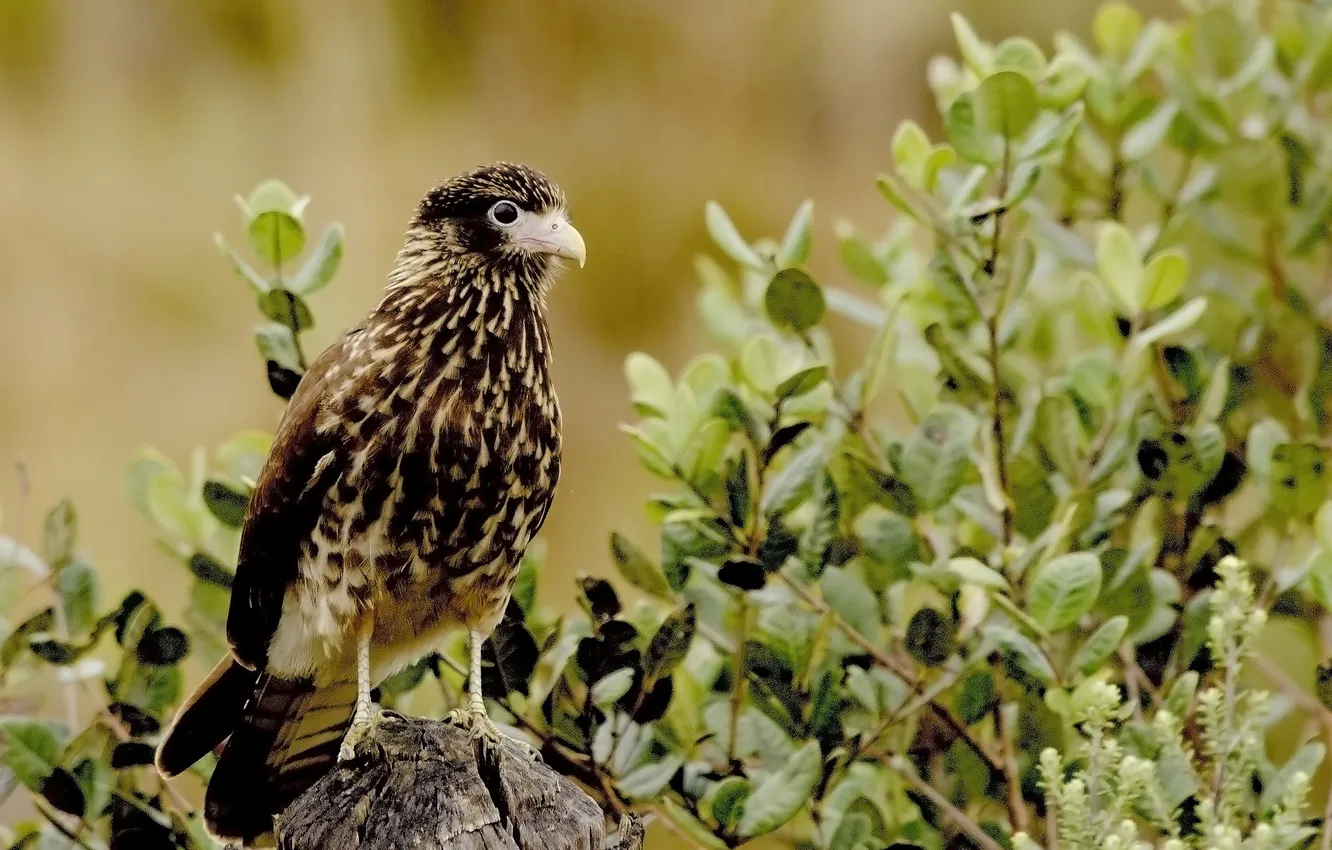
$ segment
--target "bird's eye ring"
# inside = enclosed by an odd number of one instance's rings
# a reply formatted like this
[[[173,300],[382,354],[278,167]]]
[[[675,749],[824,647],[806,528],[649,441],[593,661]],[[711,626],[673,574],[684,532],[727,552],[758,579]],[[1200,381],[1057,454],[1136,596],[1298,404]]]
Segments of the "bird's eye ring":
[[[501,226],[509,226],[514,224],[518,220],[519,214],[519,208],[512,202],[505,199],[494,204],[489,211],[489,217],[492,222]]]

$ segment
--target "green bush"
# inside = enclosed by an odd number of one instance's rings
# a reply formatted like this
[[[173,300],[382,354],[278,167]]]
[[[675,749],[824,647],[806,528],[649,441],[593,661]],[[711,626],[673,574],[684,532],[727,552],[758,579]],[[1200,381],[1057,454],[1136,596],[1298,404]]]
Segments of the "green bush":
[[[1053,60],[1026,38],[988,45],[955,16],[961,60],[937,58],[929,70],[944,129],[939,142],[911,121],[899,128],[880,188],[899,213],[886,236],[871,241],[839,221],[836,247],[856,289],[819,285],[808,272],[813,210],[803,204],[780,239],[746,240],[715,203],[705,217],[722,259],[700,258],[699,311],[718,344],[674,376],[643,352],[625,362],[635,421],[623,429],[663,488],[646,503],[660,535],[650,546],[612,533],[609,553],[621,581],[581,580],[582,617],[556,616],[535,604],[540,548],[529,551],[508,615],[488,645],[486,688],[497,716],[540,743],[548,761],[583,784],[609,812],[643,809],[695,847],[727,848],[775,831],[800,848],[1292,848],[1315,840],[1323,807],[1309,803],[1332,722],[1332,670],[1288,669],[1284,640],[1319,655],[1332,598],[1332,526],[1327,447],[1332,424],[1332,117],[1332,8],[1323,3],[1191,0],[1179,21],[1147,21],[1121,2],[1101,8],[1090,45],[1061,33]],[[182,692],[178,663],[192,645],[218,652],[239,523],[268,438],[248,432],[182,470],[154,453],[132,465],[128,491],[169,552],[197,577],[183,632],[137,592],[104,615],[66,504],[51,512],[43,554],[0,538],[4,600],[11,605],[35,581],[56,594],[51,607],[12,629],[0,653],[9,703],[61,681],[69,716],[6,719],[3,760],[47,819],[12,831],[18,846],[58,846],[60,832],[86,845],[210,847],[186,801],[165,790],[147,765],[158,730]],[[274,274],[260,273],[222,243],[269,321],[255,333],[272,390],[288,397],[305,365],[299,336],[314,320],[305,298],[335,275],[342,231],[331,226],[302,266],[304,200],[269,182],[242,204],[252,250]],[[437,714],[461,693],[462,645],[450,645],[382,685],[383,703]],[[117,649],[92,653],[111,634]]]

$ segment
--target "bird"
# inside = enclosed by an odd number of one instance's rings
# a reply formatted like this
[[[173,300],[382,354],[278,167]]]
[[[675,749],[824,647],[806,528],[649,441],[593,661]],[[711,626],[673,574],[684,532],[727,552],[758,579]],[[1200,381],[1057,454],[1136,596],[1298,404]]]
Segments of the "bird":
[[[219,840],[249,845],[271,835],[274,816],[338,762],[351,758],[378,716],[370,700],[374,684],[437,648],[452,629],[466,629],[470,651],[466,702],[447,716],[489,746],[502,738],[486,711],[481,688],[481,646],[503,616],[524,551],[547,517],[561,469],[561,413],[551,380],[551,342],[545,300],[564,259],[586,263],[585,240],[571,223],[563,190],[534,168],[502,161],[468,171],[433,187],[418,204],[377,306],[311,363],[286,407],[246,509],[226,626],[229,651],[179,709],[155,753],[157,769],[168,779],[186,770],[211,751],[219,754],[205,794],[205,827]]]

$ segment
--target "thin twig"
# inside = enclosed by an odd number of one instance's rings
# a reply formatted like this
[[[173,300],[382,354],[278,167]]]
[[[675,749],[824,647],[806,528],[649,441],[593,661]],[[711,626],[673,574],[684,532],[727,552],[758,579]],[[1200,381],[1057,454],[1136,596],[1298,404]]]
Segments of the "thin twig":
[[[973,840],[983,850],[1002,850],[1001,846],[964,813],[958,809],[946,798],[919,776],[912,765],[905,757],[898,755],[889,759],[889,766],[920,793],[926,797]]]
[[[741,593],[739,600],[739,611],[735,652],[735,678],[731,693],[726,762],[732,766],[736,763],[739,732],[739,720],[745,696],[747,678],[745,673],[747,632],[749,611],[747,594]]]
[[[917,694],[924,694],[926,687],[917,681],[908,668],[897,659],[889,655],[848,623],[823,600],[815,596],[783,574],[777,574],[796,595],[821,614],[830,616],[834,625],[849,639],[873,658],[876,663],[893,673]],[[966,740],[985,761],[992,770],[1001,771],[1002,767],[997,758],[974,736],[963,722],[937,700],[931,700],[930,704],[940,719],[960,737]]]
[[[1023,798],[1020,781],[1020,773],[1017,763],[1013,729],[1017,706],[1000,703],[994,708],[994,717],[1008,781],[1008,805],[1014,831],[1027,832],[1030,826],[1029,813]]]

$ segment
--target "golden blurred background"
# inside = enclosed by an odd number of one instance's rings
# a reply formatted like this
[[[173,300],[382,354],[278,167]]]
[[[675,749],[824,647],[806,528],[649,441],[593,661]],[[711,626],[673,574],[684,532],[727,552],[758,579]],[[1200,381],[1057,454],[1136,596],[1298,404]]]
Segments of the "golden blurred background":
[[[123,470],[147,443],[183,462],[194,445],[214,446],[244,427],[273,428],[282,403],[269,392],[249,331],[257,316],[249,289],[213,247],[213,230],[245,244],[233,197],[271,175],[314,197],[306,216],[311,230],[340,219],[349,234],[342,272],[313,302],[319,321],[309,347],[324,346],[375,302],[414,204],[430,184],[481,162],[512,158],[539,166],[564,186],[591,253],[587,269],[568,273],[552,297],[557,382],[566,416],[566,471],[545,532],[551,551],[542,597],[555,606],[568,602],[574,572],[607,570],[606,536],[613,527],[648,534],[640,506],[652,486],[615,424],[631,415],[620,368],[627,351],[645,349],[674,369],[708,344],[694,316],[692,256],[707,247],[701,212],[706,199],[722,201],[746,235],[778,234],[805,196],[816,202],[816,268],[836,279],[829,222],[846,215],[873,233],[889,220],[871,179],[886,164],[892,132],[903,117],[934,120],[924,72],[929,56],[951,48],[950,11],[963,11],[987,38],[1022,32],[1045,42],[1059,27],[1085,34],[1092,1],[992,0],[940,3],[923,0],[633,0],[389,0],[1,0],[0,5],[0,459],[0,529],[35,543],[42,511],[63,495],[77,501],[84,550],[103,571],[107,601],[134,585],[147,588],[170,609],[183,603],[188,573],[159,552],[122,494]],[[26,462],[34,486],[28,510],[17,510],[16,459]]]

